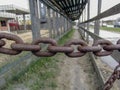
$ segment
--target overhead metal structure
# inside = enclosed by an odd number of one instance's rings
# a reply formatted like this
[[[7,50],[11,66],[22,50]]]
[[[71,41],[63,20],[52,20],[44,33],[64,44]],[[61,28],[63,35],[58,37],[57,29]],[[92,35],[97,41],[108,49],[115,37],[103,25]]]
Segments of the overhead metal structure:
[[[40,0],[40,1],[54,10],[66,17],[73,21],[79,19],[80,15],[81,15],[83,10],[84,10],[86,3],[87,5],[88,0]]]

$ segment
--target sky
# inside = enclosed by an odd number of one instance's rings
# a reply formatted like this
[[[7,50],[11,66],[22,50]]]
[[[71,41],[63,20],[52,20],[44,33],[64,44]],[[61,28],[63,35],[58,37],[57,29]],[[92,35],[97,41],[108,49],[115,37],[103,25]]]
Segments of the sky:
[[[0,5],[2,5],[13,4],[21,7],[24,8],[28,9],[29,7],[29,5],[28,1],[30,0],[0,0]],[[102,7],[101,12],[102,12],[110,8],[119,3],[120,3],[120,0],[102,0]],[[97,15],[97,1],[99,0],[90,0],[90,18],[91,18]],[[120,17],[120,14],[110,17],[104,19],[115,19],[119,17]]]

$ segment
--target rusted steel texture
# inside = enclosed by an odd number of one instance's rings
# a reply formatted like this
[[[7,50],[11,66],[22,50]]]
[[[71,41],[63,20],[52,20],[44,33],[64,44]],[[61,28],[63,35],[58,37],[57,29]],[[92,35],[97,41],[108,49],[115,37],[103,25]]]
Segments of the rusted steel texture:
[[[63,53],[70,57],[79,57],[84,56],[87,52],[91,52],[97,56],[106,56],[112,54],[112,52],[115,50],[119,50],[120,52],[120,40],[117,41],[116,45],[112,44],[113,43],[107,40],[101,39],[94,42],[92,46],[88,46],[86,42],[80,39],[77,40],[75,39],[68,42],[62,46],[58,46],[56,41],[54,39],[48,38],[39,38],[33,41],[31,44],[26,43],[25,44],[21,38],[15,35],[6,33],[0,33],[0,53],[11,55],[16,55],[22,52],[23,51],[31,51],[34,55],[42,57],[48,57],[53,56],[57,53]],[[5,46],[7,43],[4,39],[10,40],[15,42],[10,45],[11,48],[6,48]],[[41,44],[48,44],[48,48],[47,46],[46,50],[42,51]]]
[[[118,66],[116,66],[116,69],[115,67],[114,71],[110,77],[106,82],[104,85],[104,89],[102,90],[110,90],[112,87],[114,83],[118,78],[119,81],[120,77],[120,62]]]

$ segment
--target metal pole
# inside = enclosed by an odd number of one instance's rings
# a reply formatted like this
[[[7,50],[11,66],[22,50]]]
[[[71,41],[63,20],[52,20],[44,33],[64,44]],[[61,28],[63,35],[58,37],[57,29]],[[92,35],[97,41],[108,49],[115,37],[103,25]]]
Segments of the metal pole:
[[[60,35],[59,32],[59,24],[58,13],[56,11],[56,25],[57,35],[59,36]]]
[[[63,17],[64,21],[63,24],[64,30],[64,34],[65,32],[65,23],[66,25],[65,21],[65,17]]]
[[[100,20],[96,20],[95,22],[94,29],[94,33],[98,35],[99,35],[100,27]],[[98,0],[98,16],[101,12],[101,8],[102,0]]]
[[[67,21],[67,32],[69,29],[68,22],[68,18]]]
[[[40,12],[41,4],[39,0],[37,0],[38,12],[38,16],[40,20]]]
[[[63,19],[61,15],[60,16],[60,32],[61,36],[63,32],[63,26],[62,28],[63,24]]]
[[[10,26],[8,20],[7,23],[8,32],[10,32]]]
[[[55,22],[56,22],[55,13],[56,12],[52,11],[53,17],[52,16],[53,26],[53,32],[54,37],[55,39],[56,35]]]
[[[52,38],[52,34],[51,25],[51,20],[50,13],[50,9],[51,8],[47,7],[48,19],[48,25],[49,33],[49,37]]]
[[[35,14],[38,14],[36,13],[37,9],[37,7],[35,3],[37,3],[37,1],[35,0],[29,0],[30,12],[31,17],[31,21],[32,25],[31,24],[32,28],[32,32],[33,40],[39,37],[40,37],[40,21],[38,17],[39,16]]]
[[[90,0],[88,0],[87,13],[87,20],[91,19],[90,18]],[[89,35],[87,33],[87,41],[89,44]],[[89,23],[87,23],[87,29],[89,32]]]
[[[26,21],[25,14],[23,14],[23,18],[24,26],[24,30],[26,30]]]

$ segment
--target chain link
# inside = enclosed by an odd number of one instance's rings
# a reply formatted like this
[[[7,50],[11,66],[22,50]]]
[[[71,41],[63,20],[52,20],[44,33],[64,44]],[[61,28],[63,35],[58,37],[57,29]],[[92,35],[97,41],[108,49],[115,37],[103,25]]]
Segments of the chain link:
[[[5,54],[12,55],[16,55],[22,52],[23,51],[30,51],[35,55],[41,57],[48,57],[53,56],[57,53],[63,53],[70,57],[79,57],[83,56],[88,52],[92,52],[97,56],[106,56],[112,54],[113,51],[116,50],[120,51],[120,39],[118,40],[116,45],[112,44],[110,41],[102,39],[100,40],[95,41],[92,46],[88,46],[86,42],[82,40],[72,40],[62,46],[58,46],[56,41],[54,39],[46,38],[39,38],[33,41],[31,44],[26,43],[25,44],[21,38],[15,35],[6,33],[0,33],[0,53]],[[115,81],[115,80],[120,79],[120,70],[117,69],[120,67],[120,63],[115,69],[113,73],[106,83],[105,82],[104,90],[110,90],[110,89]],[[11,48],[7,48],[5,47],[6,43],[6,41],[2,39],[5,39],[10,40],[15,42],[10,45]],[[41,43],[46,44],[48,44],[48,46],[46,50],[44,51],[42,51],[41,47]],[[77,46],[75,47],[72,46]]]
[[[114,83],[118,78],[119,81],[120,77],[120,62],[119,64],[114,70],[114,71],[110,77],[106,82],[104,85],[104,89],[102,90],[110,90],[112,87]]]
[[[0,33],[0,53],[12,55],[16,55],[22,52],[18,50],[15,50],[7,48],[2,47],[6,45],[4,44],[6,44],[4,40],[1,39],[6,39],[10,40],[15,41],[16,44],[23,44],[23,40],[19,37],[15,35],[6,33]]]
[[[15,35],[6,33],[0,33],[0,53],[11,55],[16,55],[22,52],[23,51],[31,51],[34,55],[42,57],[48,57],[53,56],[57,53],[63,53],[70,57],[80,57],[84,55],[88,52],[92,52],[97,56],[106,56],[112,54],[113,50],[119,50],[120,52],[120,40],[118,40],[116,45],[112,44],[110,41],[102,39],[100,40],[95,41],[92,46],[88,46],[86,42],[82,40],[72,40],[68,42],[62,46],[58,46],[56,41],[54,39],[46,38],[39,38],[33,41],[31,44],[26,43],[25,44],[21,38]],[[15,42],[10,45],[11,49],[9,48],[5,48],[6,42],[2,39],[7,39]],[[49,44],[46,50],[45,51],[41,51],[41,43],[48,44]],[[76,48],[72,47],[74,46],[78,46]]]

